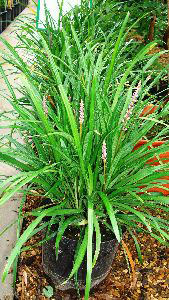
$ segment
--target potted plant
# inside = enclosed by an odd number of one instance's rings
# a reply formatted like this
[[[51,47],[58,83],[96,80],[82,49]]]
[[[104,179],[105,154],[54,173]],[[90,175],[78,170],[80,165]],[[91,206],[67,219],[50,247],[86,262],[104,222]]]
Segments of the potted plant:
[[[0,33],[5,29],[7,25],[6,24],[6,10],[7,4],[6,0],[1,0],[0,3]]]
[[[50,250],[51,260],[43,261],[47,273],[57,279],[51,268],[54,262],[60,266],[65,264],[64,250],[73,253],[73,265],[69,255],[67,262],[71,263],[64,268],[65,274],[57,274],[57,278],[61,279],[63,288],[72,285],[72,279],[81,288],[85,288],[85,299],[89,299],[90,287],[97,283],[107,275],[118,244],[123,242],[123,233],[127,230],[136,241],[137,232],[149,234],[165,245],[168,245],[168,222],[163,218],[162,211],[166,211],[166,205],[169,201],[168,197],[151,193],[146,190],[157,184],[162,187],[160,178],[168,175],[169,164],[161,162],[157,167],[145,162],[166,152],[169,146],[168,141],[157,148],[147,148],[151,144],[168,133],[168,127],[164,125],[163,129],[151,141],[133,151],[135,146],[151,129],[159,120],[168,114],[169,103],[161,111],[157,109],[152,116],[139,117],[146,103],[145,96],[151,85],[157,82],[159,74],[149,86],[144,75],[157,56],[148,55],[149,50],[156,44],[152,43],[146,46],[130,60],[120,66],[116,62],[119,58],[121,50],[125,43],[123,36],[129,15],[127,15],[123,23],[110,59],[107,47],[108,41],[103,41],[100,48],[97,43],[82,44],[72,24],[71,29],[72,39],[77,46],[77,56],[71,54],[68,34],[62,29],[67,46],[62,59],[58,59],[50,48],[51,40],[48,44],[42,32],[38,33],[43,50],[39,53],[36,47],[37,55],[42,55],[44,63],[48,68],[48,81],[51,81],[52,89],[44,90],[34,76],[31,65],[27,64],[20,58],[15,49],[11,49],[12,60],[22,72],[21,76],[25,99],[18,100],[2,68],[0,69],[11,94],[10,102],[13,107],[13,118],[10,117],[12,133],[1,139],[0,160],[15,167],[20,171],[17,175],[8,178],[0,184],[1,193],[0,205],[4,204],[18,191],[27,184],[42,195],[46,202],[30,213],[35,218],[18,240],[8,260],[2,279],[4,281],[11,266],[22,249],[24,243],[36,233],[43,231],[42,238],[44,245],[43,259],[47,257],[46,251]],[[13,134],[17,130],[24,140],[24,144],[16,140]],[[161,211],[161,216],[157,216],[151,213],[160,207]],[[147,186],[141,190],[146,193],[140,194],[140,188],[143,184]],[[45,76],[46,70],[39,77]],[[139,69],[135,75],[136,65]],[[161,74],[166,72],[165,68]]]

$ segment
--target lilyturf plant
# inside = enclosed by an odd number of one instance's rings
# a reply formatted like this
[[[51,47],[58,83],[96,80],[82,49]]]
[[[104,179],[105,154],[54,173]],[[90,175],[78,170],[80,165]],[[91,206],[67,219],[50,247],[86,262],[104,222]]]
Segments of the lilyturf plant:
[[[54,222],[59,225],[59,232],[55,231],[56,241],[56,251],[58,251],[60,239],[68,227],[78,228],[81,241],[69,279],[75,276],[87,252],[87,272],[86,277],[85,300],[89,298],[92,270],[98,258],[102,239],[102,225],[109,230],[119,243],[123,241],[123,228],[133,237],[139,252],[139,245],[137,241],[137,233],[142,232],[150,235],[165,245],[168,245],[169,233],[168,222],[163,216],[163,212],[168,212],[169,197],[161,194],[154,194],[146,191],[155,185],[161,186],[165,182],[160,179],[168,174],[169,163],[159,157],[163,153],[168,151],[169,141],[157,148],[150,147],[153,142],[164,138],[168,134],[169,128],[161,119],[168,115],[169,103],[155,111],[151,116],[140,117],[141,112],[148,101],[146,97],[149,90],[166,72],[165,68],[149,83],[149,68],[160,54],[149,55],[149,50],[154,47],[156,43],[151,43],[142,48],[131,60],[124,55],[124,49],[128,46],[125,37],[125,30],[129,15],[127,15],[116,38],[106,37],[99,43],[87,39],[82,42],[72,23],[68,33],[62,26],[58,31],[58,43],[60,43],[60,31],[64,39],[65,45],[62,58],[59,54],[59,48],[55,54],[49,37],[48,41],[42,32],[36,32],[36,40],[41,43],[41,51],[34,45],[27,50],[30,55],[34,54],[33,64],[24,61],[13,47],[4,41],[9,51],[2,54],[14,66],[18,72],[23,89],[23,96],[19,100],[1,65],[0,70],[8,88],[10,95],[7,99],[12,106],[13,112],[1,114],[1,120],[9,123],[5,126],[12,131],[1,138],[0,161],[13,166],[18,170],[18,174],[7,178],[1,182],[0,187],[1,194],[0,205],[4,205],[17,192],[27,185],[41,194],[41,196],[50,200],[50,206],[41,206],[29,213],[35,218],[19,238],[9,258],[4,271],[2,280],[4,281],[12,265],[24,247],[25,242],[38,232],[45,228],[50,228]],[[153,126],[159,122],[163,125],[162,129],[151,141],[134,151],[135,145],[146,136]],[[155,166],[146,162],[155,157],[159,164]],[[44,65],[36,66],[36,56],[40,57]],[[21,136],[22,142],[18,141],[15,137],[15,132]],[[36,68],[42,68],[38,76]],[[94,254],[92,245],[96,241]],[[75,53],[72,48],[72,42],[75,46]],[[111,56],[109,49],[112,42]],[[161,210],[157,217],[156,210]],[[21,218],[27,216],[23,214]]]

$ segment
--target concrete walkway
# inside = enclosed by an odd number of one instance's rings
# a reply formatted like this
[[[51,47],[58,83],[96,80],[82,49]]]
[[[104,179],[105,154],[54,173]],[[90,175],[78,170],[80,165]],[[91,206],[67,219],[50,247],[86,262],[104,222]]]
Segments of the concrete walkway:
[[[7,232],[0,237],[0,300],[13,300],[14,296],[12,284],[13,280],[12,270],[8,276],[4,284],[2,284],[1,279],[4,267],[7,259],[16,241],[16,225],[10,228]],[[19,202],[19,194],[12,198],[4,207],[0,207],[0,233],[10,224],[17,220],[17,213]],[[14,32],[15,26],[17,19],[12,22],[12,24],[1,34],[11,45],[15,46],[17,42],[16,37]],[[0,113],[10,111],[11,108],[8,102],[1,98],[2,93],[8,94],[8,92],[3,80],[4,79],[0,79]],[[16,170],[0,162],[0,176],[11,176],[15,174]],[[20,14],[27,16],[33,13],[32,11],[36,9],[32,3]],[[9,79],[13,86],[16,87],[16,82],[14,76],[10,74]],[[0,129],[0,136],[4,135],[8,132],[7,129]],[[4,69],[8,70],[8,64],[4,64]],[[3,44],[0,41],[0,49],[4,48]],[[22,53],[19,54],[22,55]]]

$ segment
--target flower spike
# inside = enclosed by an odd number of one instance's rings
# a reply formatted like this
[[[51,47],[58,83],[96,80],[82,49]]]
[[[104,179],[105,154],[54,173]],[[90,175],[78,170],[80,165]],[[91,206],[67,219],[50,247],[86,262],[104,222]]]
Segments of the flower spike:
[[[103,141],[102,148],[102,158],[104,165],[104,188],[105,190],[106,182],[106,167],[107,153],[107,148],[106,143],[107,142]]]
[[[139,81],[139,82],[135,90],[135,91],[132,96],[132,99],[129,105],[125,116],[122,122],[125,124],[127,123],[127,122],[130,118],[132,114],[134,107],[134,106],[137,101],[139,94],[139,93],[141,89],[141,81]],[[124,126],[123,129],[125,131],[127,130],[126,126]]]
[[[43,109],[46,115],[48,115],[48,108],[47,103],[47,99],[46,94],[43,98],[42,104],[43,108]]]
[[[80,108],[79,112],[80,116],[79,116],[80,130],[80,138],[82,135],[82,125],[84,122],[84,104],[82,100],[81,100],[80,104]]]
[[[106,162],[107,154],[107,150],[106,143],[104,140],[102,147],[102,156],[103,162]]]

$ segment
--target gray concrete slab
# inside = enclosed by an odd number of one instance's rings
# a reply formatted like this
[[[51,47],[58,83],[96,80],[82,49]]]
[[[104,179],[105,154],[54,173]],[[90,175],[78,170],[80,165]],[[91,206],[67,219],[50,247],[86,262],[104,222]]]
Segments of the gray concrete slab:
[[[16,224],[6,231],[4,235],[0,237],[0,278],[2,277],[3,270],[7,259],[16,241]],[[20,200],[20,195],[15,195],[7,204],[0,208],[0,232],[6,228],[10,224],[17,220],[17,213]],[[13,286],[12,288],[13,277],[12,270],[7,278],[6,282],[3,285],[0,279],[0,299],[1,300],[11,300],[14,298],[13,293]],[[16,32],[14,32],[15,27],[17,20],[14,20],[10,26],[1,34],[11,45],[15,46],[17,42],[16,37]],[[16,174],[16,170],[13,168],[4,164],[5,163],[0,163],[0,176],[11,176]],[[0,96],[0,113],[10,111],[11,107],[8,101],[5,100]],[[33,13],[33,10],[35,10],[34,5],[31,3],[22,13],[23,18]],[[8,95],[8,92],[3,80],[0,78],[0,94],[4,94]],[[10,81],[14,87],[17,85],[17,81],[14,75],[10,75],[9,78]],[[4,135],[8,133],[8,129],[0,129],[0,136]],[[8,71],[9,65],[5,63],[4,67],[6,71]],[[0,42],[0,49],[4,49],[2,42]],[[20,55],[22,56],[23,54],[21,51]],[[0,62],[2,59],[0,56]]]

